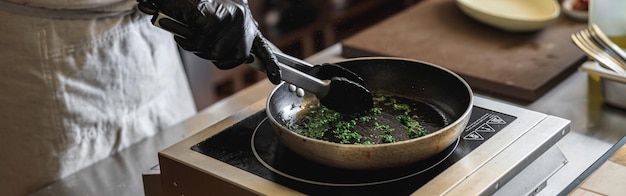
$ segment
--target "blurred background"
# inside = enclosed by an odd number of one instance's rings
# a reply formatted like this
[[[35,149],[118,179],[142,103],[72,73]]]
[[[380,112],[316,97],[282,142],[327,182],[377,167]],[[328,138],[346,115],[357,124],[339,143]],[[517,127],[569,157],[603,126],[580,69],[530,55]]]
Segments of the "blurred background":
[[[249,0],[250,5],[253,15],[265,37],[285,53],[301,58],[305,58],[323,49],[328,47],[353,34],[394,14],[415,3],[420,0]],[[215,102],[265,78],[265,74],[245,66],[241,66],[230,70],[219,70],[209,62],[181,49],[181,55],[190,84],[197,110],[201,110]]]

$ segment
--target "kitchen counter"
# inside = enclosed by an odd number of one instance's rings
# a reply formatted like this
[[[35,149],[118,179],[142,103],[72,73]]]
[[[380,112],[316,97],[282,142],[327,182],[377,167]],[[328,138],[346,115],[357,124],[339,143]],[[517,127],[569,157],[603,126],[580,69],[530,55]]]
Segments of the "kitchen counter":
[[[576,179],[591,165],[626,134],[626,111],[609,106],[602,103],[599,83],[581,71],[576,71],[534,102],[524,103],[481,94],[475,91],[475,95],[492,100],[517,106],[571,120],[571,132],[557,143],[569,162],[548,181],[547,185],[540,195],[556,195],[564,189]],[[157,155],[159,151],[188,137],[219,121],[227,118],[238,111],[246,108],[250,104],[267,97],[274,86],[269,81],[264,80],[229,97],[212,105],[186,120],[99,162],[38,191],[33,195],[143,195],[142,173],[148,172],[158,163]],[[341,45],[334,45],[306,59],[312,63],[333,62],[341,59]]]
[[[626,185],[626,160],[626,137],[624,137],[610,149],[576,179],[566,188],[563,191],[564,194],[568,193],[573,196],[594,195],[620,195],[624,194],[624,188]]]

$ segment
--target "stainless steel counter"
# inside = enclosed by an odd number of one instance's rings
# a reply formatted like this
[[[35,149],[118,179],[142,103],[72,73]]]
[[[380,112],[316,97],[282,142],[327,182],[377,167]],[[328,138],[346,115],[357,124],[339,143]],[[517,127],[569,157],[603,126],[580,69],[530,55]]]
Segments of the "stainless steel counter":
[[[584,72],[577,71],[539,99],[531,103],[521,103],[492,96],[476,93],[477,96],[521,107],[571,120],[571,132],[557,143],[569,162],[549,180],[547,186],[539,195],[556,195],[579,175],[608,149],[626,134],[626,111],[602,104],[599,83],[591,78]],[[132,146],[127,149],[44,188],[38,191],[33,195],[143,195],[142,174],[157,164],[157,152],[233,114],[258,100],[265,99],[273,87],[268,81],[264,80],[225,99],[203,110],[196,115],[182,122]],[[331,62],[343,59],[339,55],[341,49],[340,45],[335,45],[305,60],[314,63]]]

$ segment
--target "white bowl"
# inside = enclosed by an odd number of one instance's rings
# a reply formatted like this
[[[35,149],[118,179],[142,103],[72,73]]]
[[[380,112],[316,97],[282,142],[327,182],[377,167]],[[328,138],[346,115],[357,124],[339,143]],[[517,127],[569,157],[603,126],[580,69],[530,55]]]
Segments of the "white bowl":
[[[456,0],[457,5],[464,13],[477,20],[487,24],[507,31],[516,32],[520,32],[535,31],[543,28],[555,20],[560,15],[560,4],[555,0]]]
[[[565,14],[571,18],[577,20],[577,21],[586,22],[588,19],[588,11],[577,10],[573,9],[573,6],[576,2],[576,0],[564,0],[562,4],[562,9]]]

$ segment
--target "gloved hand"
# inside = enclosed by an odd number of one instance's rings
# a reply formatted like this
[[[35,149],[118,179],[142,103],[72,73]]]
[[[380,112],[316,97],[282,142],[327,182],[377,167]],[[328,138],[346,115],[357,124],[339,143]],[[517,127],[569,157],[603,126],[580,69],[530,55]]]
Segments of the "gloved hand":
[[[265,67],[268,78],[272,83],[277,84],[280,82],[280,72],[278,67],[276,58],[266,40],[260,32],[248,6],[247,0],[152,0],[157,9],[163,13],[189,26],[191,32],[190,36],[183,38],[175,35],[176,42],[184,49],[190,51],[203,58],[210,60],[220,69],[231,69],[247,61],[251,53],[255,54]]]

